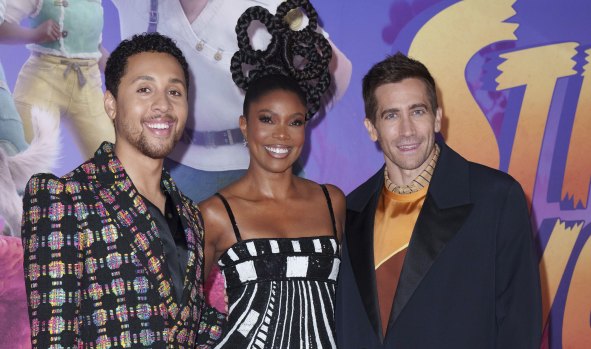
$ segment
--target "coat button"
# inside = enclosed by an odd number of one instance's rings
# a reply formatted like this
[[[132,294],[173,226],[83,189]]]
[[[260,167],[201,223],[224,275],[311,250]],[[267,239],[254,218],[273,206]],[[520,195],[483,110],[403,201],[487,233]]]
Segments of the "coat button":
[[[200,41],[195,47],[197,51],[202,51],[204,47],[204,42],[202,41]]]
[[[62,32],[62,37],[65,38],[68,36],[68,32],[69,31],[65,30],[63,31]]]
[[[214,58],[216,61],[220,61],[222,58],[222,52],[218,50],[215,54],[214,57]]]

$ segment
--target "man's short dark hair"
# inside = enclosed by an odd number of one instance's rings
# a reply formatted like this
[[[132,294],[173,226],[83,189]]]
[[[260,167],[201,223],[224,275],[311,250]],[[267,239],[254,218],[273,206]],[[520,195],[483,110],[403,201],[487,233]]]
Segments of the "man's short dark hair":
[[[107,62],[105,70],[105,80],[106,90],[110,91],[116,99],[118,87],[122,77],[125,73],[129,57],[144,52],[155,52],[166,53],[174,57],[183,69],[185,80],[185,86],[188,90],[189,82],[189,74],[187,62],[182,52],[176,45],[174,41],[168,37],[157,33],[142,33],[134,36],[130,39],[123,40],[111,54]]]
[[[408,78],[416,78],[424,82],[433,113],[435,113],[438,107],[435,82],[427,68],[420,62],[410,58],[398,51],[395,55],[389,56],[384,60],[374,65],[365,76],[363,79],[362,92],[364,101],[366,117],[373,123],[375,123],[377,111],[377,101],[375,95],[375,91],[379,86],[390,83],[397,83]]]

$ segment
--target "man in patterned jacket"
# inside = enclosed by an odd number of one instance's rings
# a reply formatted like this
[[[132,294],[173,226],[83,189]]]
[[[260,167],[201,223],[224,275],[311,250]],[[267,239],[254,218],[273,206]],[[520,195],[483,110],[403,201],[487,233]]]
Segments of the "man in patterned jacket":
[[[100,348],[123,347],[178,348],[206,347],[219,336],[220,316],[216,311],[205,306],[203,291],[203,230],[198,209],[190,200],[181,194],[167,172],[163,168],[163,159],[170,153],[182,134],[188,114],[187,89],[189,82],[187,63],[181,52],[169,38],[156,33],[136,36],[121,43],[112,53],[105,72],[106,91],[104,103],[106,112],[113,122],[116,134],[116,144],[103,143],[92,158],[70,173],[60,178],[50,174],[39,174],[32,177],[27,186],[24,199],[23,236],[25,273],[33,347]]]

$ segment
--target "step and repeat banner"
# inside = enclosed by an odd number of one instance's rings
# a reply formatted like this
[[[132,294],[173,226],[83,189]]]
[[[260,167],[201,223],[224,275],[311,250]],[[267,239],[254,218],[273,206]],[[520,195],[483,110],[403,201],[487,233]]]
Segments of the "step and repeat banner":
[[[361,79],[370,67],[390,54],[400,51],[423,62],[435,77],[444,114],[442,137],[457,151],[467,158],[507,172],[521,183],[530,202],[532,222],[538,248],[543,292],[544,348],[588,348],[591,344],[591,211],[589,204],[591,172],[591,2],[587,0],[463,0],[381,0],[377,1],[323,0],[312,1],[330,38],[352,63],[352,75],[347,91],[327,114],[312,122],[304,162],[304,171],[307,178],[338,185],[347,193],[364,181],[382,165],[383,157],[376,145],[371,142],[363,125],[364,112],[361,94]],[[0,45],[0,58],[5,69],[9,87],[13,88],[20,68],[29,55],[25,47],[17,45]],[[120,40],[118,14],[112,3],[105,0],[103,42],[108,51],[112,50]],[[62,175],[84,160],[71,140],[68,123],[62,124],[63,140],[63,157],[55,172]]]

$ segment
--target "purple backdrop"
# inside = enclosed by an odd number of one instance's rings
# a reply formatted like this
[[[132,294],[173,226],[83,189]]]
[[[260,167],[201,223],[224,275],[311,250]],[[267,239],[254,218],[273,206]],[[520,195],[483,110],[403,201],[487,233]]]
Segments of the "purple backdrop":
[[[543,286],[546,337],[544,348],[581,348],[591,341],[591,303],[585,295],[591,288],[591,228],[589,224],[591,213],[588,203],[591,166],[586,154],[591,150],[590,140],[579,132],[591,120],[591,89],[589,85],[589,56],[591,52],[591,3],[587,0],[550,1],[498,0],[489,3],[481,1],[424,0],[354,1],[325,0],[313,2],[330,37],[353,63],[353,73],[347,93],[324,118],[313,123],[305,172],[310,179],[337,184],[347,193],[368,177],[383,163],[381,152],[369,139],[362,124],[364,115],[361,97],[361,79],[372,64],[399,50],[436,65],[455,67],[459,64],[455,56],[463,44],[475,45],[460,70],[464,74],[459,85],[446,81],[444,73],[436,69],[434,73],[442,93],[446,116],[450,121],[449,141],[461,148],[498,154],[497,167],[512,174],[521,181],[532,203],[532,217],[538,242]],[[469,134],[484,132],[476,126],[459,135],[452,134],[461,122],[463,103],[453,103],[454,94],[462,89],[470,92],[465,102],[475,102],[479,112],[468,117],[483,118],[492,135],[493,147],[489,149],[466,140]],[[28,52],[24,47],[0,45],[0,55],[11,89]],[[119,41],[118,16],[110,1],[104,1],[105,13],[104,46],[111,51]],[[55,172],[62,175],[83,160],[71,141],[65,124],[63,159]],[[503,39],[490,41],[478,46],[474,37],[488,36],[486,18],[503,13],[498,22],[499,28],[512,28]],[[446,30],[430,35],[429,28],[451,19],[460,17],[463,21],[450,21]],[[448,33],[458,31],[446,47],[439,47]],[[565,63],[567,73],[559,74],[556,65]],[[519,74],[532,70],[540,64],[541,69],[530,74]],[[529,162],[520,165],[521,151]],[[553,72],[557,75],[550,80],[546,75]],[[527,130],[538,130],[530,136]]]

